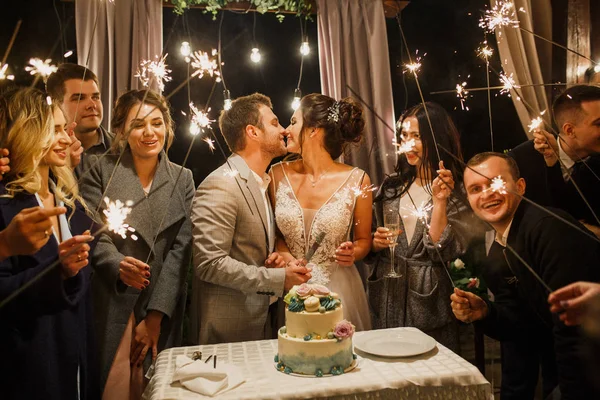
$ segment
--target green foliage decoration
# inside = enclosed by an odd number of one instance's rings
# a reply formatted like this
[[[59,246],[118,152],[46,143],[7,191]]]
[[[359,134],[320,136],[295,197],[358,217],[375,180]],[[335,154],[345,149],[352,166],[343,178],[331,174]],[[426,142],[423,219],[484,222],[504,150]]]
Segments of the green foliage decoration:
[[[277,19],[281,22],[286,17],[282,12],[294,13],[298,16],[303,16],[310,19],[311,5],[307,0],[248,0],[256,11],[262,14],[269,12],[275,12]],[[165,0],[165,2],[169,2],[173,4],[175,13],[180,15],[184,13],[187,8],[198,5],[205,7],[204,12],[213,14],[213,19],[215,19],[218,12],[229,4],[242,2],[244,0]]]

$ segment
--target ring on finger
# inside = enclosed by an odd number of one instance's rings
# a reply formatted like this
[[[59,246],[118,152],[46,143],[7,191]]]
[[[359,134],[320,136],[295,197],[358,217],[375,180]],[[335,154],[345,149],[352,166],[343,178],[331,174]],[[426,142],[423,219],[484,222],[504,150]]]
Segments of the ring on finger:
[[[82,258],[81,254],[78,254],[77,257],[78,261],[81,261],[82,259]]]

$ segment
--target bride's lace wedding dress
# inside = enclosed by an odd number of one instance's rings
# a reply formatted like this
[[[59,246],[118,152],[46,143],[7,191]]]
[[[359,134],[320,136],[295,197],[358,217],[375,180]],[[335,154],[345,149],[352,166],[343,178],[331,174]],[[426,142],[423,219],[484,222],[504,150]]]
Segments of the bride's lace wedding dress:
[[[371,330],[371,320],[365,290],[356,266],[346,267],[339,266],[334,260],[335,251],[340,244],[348,240],[354,223],[354,210],[359,188],[365,173],[356,167],[349,173],[347,178],[323,205],[317,210],[302,208],[286,175],[287,162],[274,164],[271,170],[275,193],[274,211],[276,224],[294,258],[302,259],[320,233],[325,232],[324,238],[310,261],[313,265],[311,283],[323,284],[340,295],[344,310],[344,317],[355,325],[357,330]]]

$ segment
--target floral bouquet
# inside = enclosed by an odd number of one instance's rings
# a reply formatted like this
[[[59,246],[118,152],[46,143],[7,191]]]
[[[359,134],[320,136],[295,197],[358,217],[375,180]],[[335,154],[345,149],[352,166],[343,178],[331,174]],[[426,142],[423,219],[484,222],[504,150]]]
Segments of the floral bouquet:
[[[471,292],[484,299],[487,299],[487,287],[484,282],[480,278],[476,267],[474,267],[474,263],[465,264],[459,257],[450,263],[449,271],[455,287],[465,291]]]

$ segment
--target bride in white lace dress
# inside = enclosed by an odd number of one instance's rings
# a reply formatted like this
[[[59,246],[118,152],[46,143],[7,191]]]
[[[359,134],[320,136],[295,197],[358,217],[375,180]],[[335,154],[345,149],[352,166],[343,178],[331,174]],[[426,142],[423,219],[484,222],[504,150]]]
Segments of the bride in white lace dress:
[[[344,308],[344,317],[355,325],[357,330],[371,330],[371,320],[364,286],[354,262],[366,256],[370,250],[371,239],[372,199],[370,179],[364,171],[335,161],[342,153],[347,143],[361,141],[364,125],[361,106],[349,99],[338,101],[320,94],[312,94],[304,97],[299,108],[292,116],[287,145],[288,152],[300,154],[300,159],[275,164],[270,171],[271,182],[269,191],[274,209],[275,220],[278,230],[277,250],[287,262],[303,258],[320,233],[325,232],[323,240],[311,259],[312,277],[309,283],[322,283],[339,294]]]

